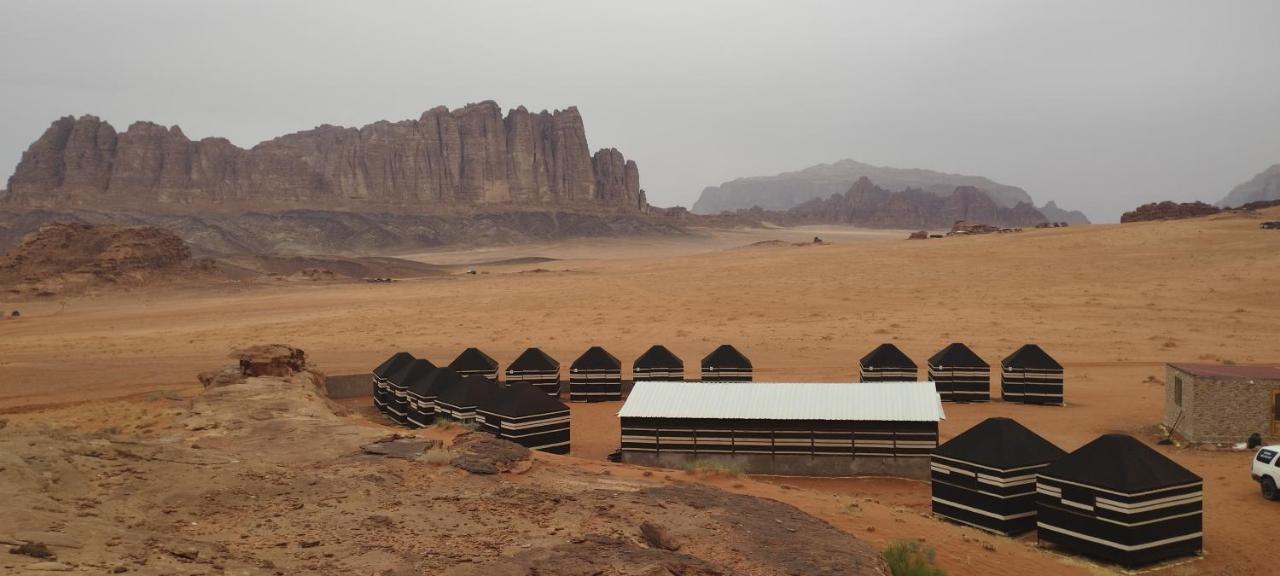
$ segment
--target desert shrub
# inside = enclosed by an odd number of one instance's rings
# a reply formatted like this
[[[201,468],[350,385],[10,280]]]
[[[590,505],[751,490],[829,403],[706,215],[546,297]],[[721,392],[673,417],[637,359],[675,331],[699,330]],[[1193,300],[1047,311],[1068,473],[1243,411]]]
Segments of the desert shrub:
[[[886,547],[883,554],[893,576],[945,576],[945,572],[934,565],[935,557],[935,551],[930,547],[914,540],[895,540]]]
[[[730,476],[735,477],[740,476],[743,472],[742,468],[735,463],[719,461],[695,460],[688,463],[684,466],[685,471],[689,473],[713,476]]]
[[[451,462],[453,455],[450,451],[444,448],[433,448],[423,453],[423,454],[418,460],[429,465],[444,465]]]

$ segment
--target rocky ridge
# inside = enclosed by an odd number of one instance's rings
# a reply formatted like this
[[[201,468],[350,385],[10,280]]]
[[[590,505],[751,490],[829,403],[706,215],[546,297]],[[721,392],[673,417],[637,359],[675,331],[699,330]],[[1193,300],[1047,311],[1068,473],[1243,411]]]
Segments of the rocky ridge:
[[[868,177],[861,177],[846,192],[823,199],[810,200],[787,211],[785,215],[789,220],[807,223],[832,223],[881,228],[936,229],[948,228],[959,220],[1008,227],[1033,226],[1049,219],[1029,203],[1021,202],[1012,207],[1000,205],[984,192],[971,186],[958,186],[948,195],[942,196],[919,189],[908,189],[897,192],[891,192],[874,184]]]
[[[1169,201],[1161,201],[1142,205],[1131,211],[1125,212],[1121,217],[1121,223],[1125,223],[1192,218],[1220,213],[1223,209],[1199,201],[1186,203],[1180,203]]]
[[[1228,195],[1218,202],[1217,206],[1224,208],[1233,207],[1239,207],[1254,202],[1280,200],[1280,163],[1273,165],[1256,175],[1249,181],[1241,184],[1234,188]]]

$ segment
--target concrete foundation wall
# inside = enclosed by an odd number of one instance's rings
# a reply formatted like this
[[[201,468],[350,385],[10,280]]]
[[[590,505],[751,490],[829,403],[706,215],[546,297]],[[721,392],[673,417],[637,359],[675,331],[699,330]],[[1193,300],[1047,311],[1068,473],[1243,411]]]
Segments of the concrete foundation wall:
[[[325,385],[329,398],[338,399],[372,396],[373,387],[371,374],[354,374],[346,375],[326,376]]]
[[[926,479],[930,476],[929,457],[896,457],[862,456],[852,458],[845,456],[776,455],[732,454],[697,454],[681,452],[644,452],[623,450],[621,461],[637,465],[679,469],[688,467],[696,462],[721,463],[741,469],[744,473],[757,474],[808,476],[885,476]]]

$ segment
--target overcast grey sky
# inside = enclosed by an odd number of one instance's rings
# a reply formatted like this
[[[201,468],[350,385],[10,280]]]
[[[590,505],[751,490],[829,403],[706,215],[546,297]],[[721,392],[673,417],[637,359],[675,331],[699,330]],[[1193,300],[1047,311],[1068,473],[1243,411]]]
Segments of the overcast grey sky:
[[[581,108],[591,148],[616,147],[638,162],[652,204],[690,206],[703,187],[741,176],[771,174],[848,157],[876,164],[976,174],[1023,187],[1040,203],[1050,199],[1107,221],[1139,203],[1161,199],[1217,201],[1233,187],[1280,159],[1280,1],[1107,1],[769,2],[537,2],[107,1],[4,0],[0,7],[0,173],[8,177],[23,151],[57,116],[96,113],[122,130],[135,119],[180,125],[189,137],[224,136],[242,146],[323,123],[361,125],[381,119],[415,118],[429,107],[493,99],[505,108]]]

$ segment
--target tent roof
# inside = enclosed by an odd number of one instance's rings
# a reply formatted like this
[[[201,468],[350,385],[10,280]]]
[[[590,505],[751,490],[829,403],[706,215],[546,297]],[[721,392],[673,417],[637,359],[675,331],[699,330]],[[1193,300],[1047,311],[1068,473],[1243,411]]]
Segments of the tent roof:
[[[810,421],[894,421],[937,422],[946,417],[934,382],[807,383],[747,382],[679,382],[645,381],[636,384],[619,412],[620,417],[793,420]]]
[[[962,343],[951,343],[930,358],[928,363],[932,366],[959,367],[989,367],[988,363],[971,350],[968,346]]]
[[[490,400],[497,395],[499,387],[498,383],[479,375],[471,375],[446,385],[437,391],[437,400],[457,406],[477,406]]]
[[[1064,367],[1053,358],[1039,346],[1035,344],[1026,344],[1002,360],[1002,366],[1007,367],[1025,368],[1047,370],[1060,370]]]
[[[451,369],[462,371],[466,370],[491,371],[498,369],[498,362],[477,348],[473,347],[469,347],[459,354],[449,365]]]
[[[388,377],[409,362],[415,359],[409,352],[402,351],[394,354],[384,361],[373,370],[372,374],[377,377],[382,378]]]
[[[407,386],[411,380],[427,373],[436,368],[434,364],[425,359],[417,358],[403,365],[388,378],[391,383],[401,387]]]
[[[683,369],[683,361],[663,345],[654,345],[634,361],[633,368],[637,369],[654,368],[676,368]]]
[[[526,382],[511,382],[499,387],[496,394],[488,400],[478,405],[479,410],[509,417],[520,417],[559,411],[569,411],[568,407],[551,396]]]
[[[452,369],[447,367],[437,367],[426,374],[408,383],[408,390],[420,396],[437,395],[441,389],[457,384],[461,379],[460,375]]]
[[[916,369],[917,365],[904,353],[896,346],[890,343],[885,343],[880,345],[860,359],[860,365],[866,367],[894,367],[908,369]]]
[[[751,369],[752,365],[749,359],[735,348],[728,344],[723,344],[702,359],[702,367],[707,368],[730,369]]]
[[[559,370],[560,363],[535,346],[527,349],[508,366],[508,371],[543,371]]]
[[[1050,463],[1065,455],[1064,451],[1014,420],[1002,417],[995,417],[986,419],[941,445],[934,451],[937,455],[1004,470]]]
[[[619,360],[600,346],[593,346],[575,360],[571,366],[571,370],[621,370],[621,364]]]
[[[1107,434],[1100,437],[1058,460],[1040,473],[1045,476],[1123,493],[1135,493],[1195,483],[1202,481],[1200,477],[1131,436],[1122,434]]]

